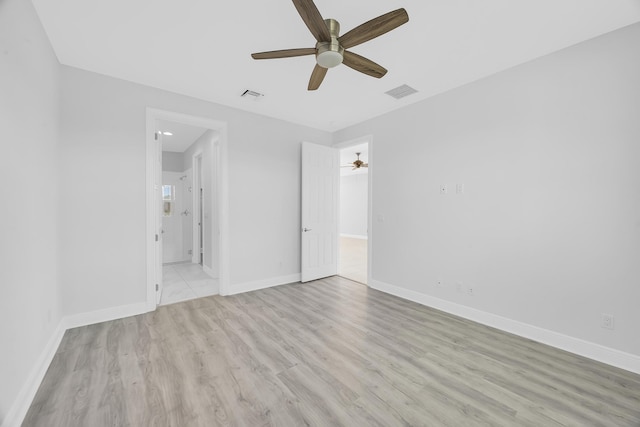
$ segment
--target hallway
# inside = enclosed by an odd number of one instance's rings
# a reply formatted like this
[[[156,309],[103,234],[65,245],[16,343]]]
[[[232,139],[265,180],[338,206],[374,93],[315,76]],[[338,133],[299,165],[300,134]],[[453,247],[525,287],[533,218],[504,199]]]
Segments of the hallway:
[[[367,285],[367,239],[362,239],[340,236],[340,255],[339,260],[338,275],[363,284]]]

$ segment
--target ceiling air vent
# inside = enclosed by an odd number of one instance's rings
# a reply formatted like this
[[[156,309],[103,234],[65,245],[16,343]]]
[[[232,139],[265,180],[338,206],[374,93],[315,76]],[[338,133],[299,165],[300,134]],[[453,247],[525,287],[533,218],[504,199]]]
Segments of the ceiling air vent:
[[[243,97],[247,99],[252,99],[256,101],[265,95],[258,92],[246,89],[241,95],[241,97]]]
[[[400,99],[402,98],[418,92],[417,90],[405,84],[400,86],[386,92],[385,93],[392,97],[396,99]]]

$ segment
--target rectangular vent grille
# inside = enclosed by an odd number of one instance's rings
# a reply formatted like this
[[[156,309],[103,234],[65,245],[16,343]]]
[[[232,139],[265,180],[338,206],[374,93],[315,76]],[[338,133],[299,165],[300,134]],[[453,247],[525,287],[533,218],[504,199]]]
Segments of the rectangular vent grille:
[[[410,95],[418,92],[417,90],[405,84],[400,86],[386,92],[385,93],[392,97],[396,99],[400,99]]]
[[[244,98],[252,99],[256,100],[264,96],[264,95],[258,92],[246,89],[242,94],[241,97],[246,97]]]

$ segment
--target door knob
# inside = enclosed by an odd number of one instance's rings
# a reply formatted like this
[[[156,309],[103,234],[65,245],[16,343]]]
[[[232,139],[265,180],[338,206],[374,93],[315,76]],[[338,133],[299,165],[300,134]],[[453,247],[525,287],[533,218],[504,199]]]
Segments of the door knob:
[[[303,227],[303,232],[307,232],[312,230],[310,229],[305,227],[304,229]]]

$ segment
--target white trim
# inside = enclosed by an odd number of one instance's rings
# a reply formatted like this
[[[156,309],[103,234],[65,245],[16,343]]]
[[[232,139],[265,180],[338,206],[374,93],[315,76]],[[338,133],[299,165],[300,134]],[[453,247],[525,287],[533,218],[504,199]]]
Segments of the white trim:
[[[58,349],[65,332],[69,329],[137,315],[149,312],[147,302],[109,308],[97,311],[62,317],[55,331],[36,362],[27,380],[18,394],[12,406],[6,415],[1,427],[11,427],[21,425],[33,400]]]
[[[2,427],[7,427],[20,426],[24,420],[30,406],[58,349],[63,336],[66,330],[63,325],[63,321],[60,321],[57,327],[36,362],[27,380],[21,388],[12,405],[9,409],[2,423]]]
[[[640,374],[640,357],[635,355],[517,321],[403,288],[375,280],[369,280],[369,286],[374,289],[483,324],[595,360],[632,372]],[[13,427],[21,424],[52,361],[67,329],[143,314],[149,310],[146,302],[138,303],[68,316],[62,318],[34,366],[28,378],[5,417],[1,427]],[[288,275],[234,285],[229,295],[252,291],[285,284],[300,282],[300,274]]]
[[[90,312],[82,313],[64,317],[61,324],[67,329],[79,327],[129,317],[145,313],[148,311],[146,302],[108,308]]]
[[[201,247],[204,248],[204,241],[200,241],[200,226],[203,226],[202,240],[204,240],[204,222],[201,213],[200,189],[202,184],[202,174],[203,150],[197,150],[192,156],[193,185],[192,186],[192,203],[194,221],[192,221],[192,256],[191,263],[200,264],[201,252]]]
[[[220,155],[217,181],[219,192],[218,199],[219,205],[218,209],[219,215],[219,258],[218,262],[220,289],[220,295],[226,295],[229,284],[229,266],[228,205],[227,154],[228,135],[226,122],[205,117],[201,117],[146,107],[146,174],[147,178],[146,187],[146,219],[147,225],[146,229],[147,249],[146,261],[147,279],[147,311],[152,311],[156,309],[155,286],[154,278],[155,261],[153,255],[155,233],[152,219],[155,211],[153,185],[154,181],[153,170],[154,155],[156,147],[154,143],[154,136],[156,121],[163,120],[215,130],[219,133],[219,151]]]
[[[146,266],[147,300],[147,310],[151,311],[155,310],[157,303],[156,298],[155,281],[156,271],[155,248],[155,217],[153,217],[155,210],[155,199],[153,189],[155,185],[155,157],[156,153],[155,134],[155,120],[150,110],[147,108],[146,115],[146,181],[145,185],[146,193]]]
[[[205,265],[202,266],[204,272],[207,274],[212,278],[216,279],[217,277],[217,276],[214,270],[210,268]]]
[[[217,164],[217,186],[218,194],[217,194],[219,222],[218,237],[219,241],[218,256],[218,274],[220,285],[219,294],[223,296],[229,294],[228,290],[230,286],[230,261],[229,226],[229,198],[228,175],[228,143],[227,128],[226,123],[218,130],[220,134]]]
[[[340,237],[352,238],[356,239],[367,240],[368,238],[368,236],[364,235],[358,235],[352,234],[340,233]]]
[[[286,276],[282,276],[250,282],[241,283],[232,285],[228,295],[231,295],[258,290],[272,287],[286,284],[297,283],[301,281],[301,274],[298,273]]]
[[[458,316],[526,338],[613,366],[640,374],[640,356],[635,355],[549,330],[462,305],[379,281],[370,279],[369,286],[374,289]]]

